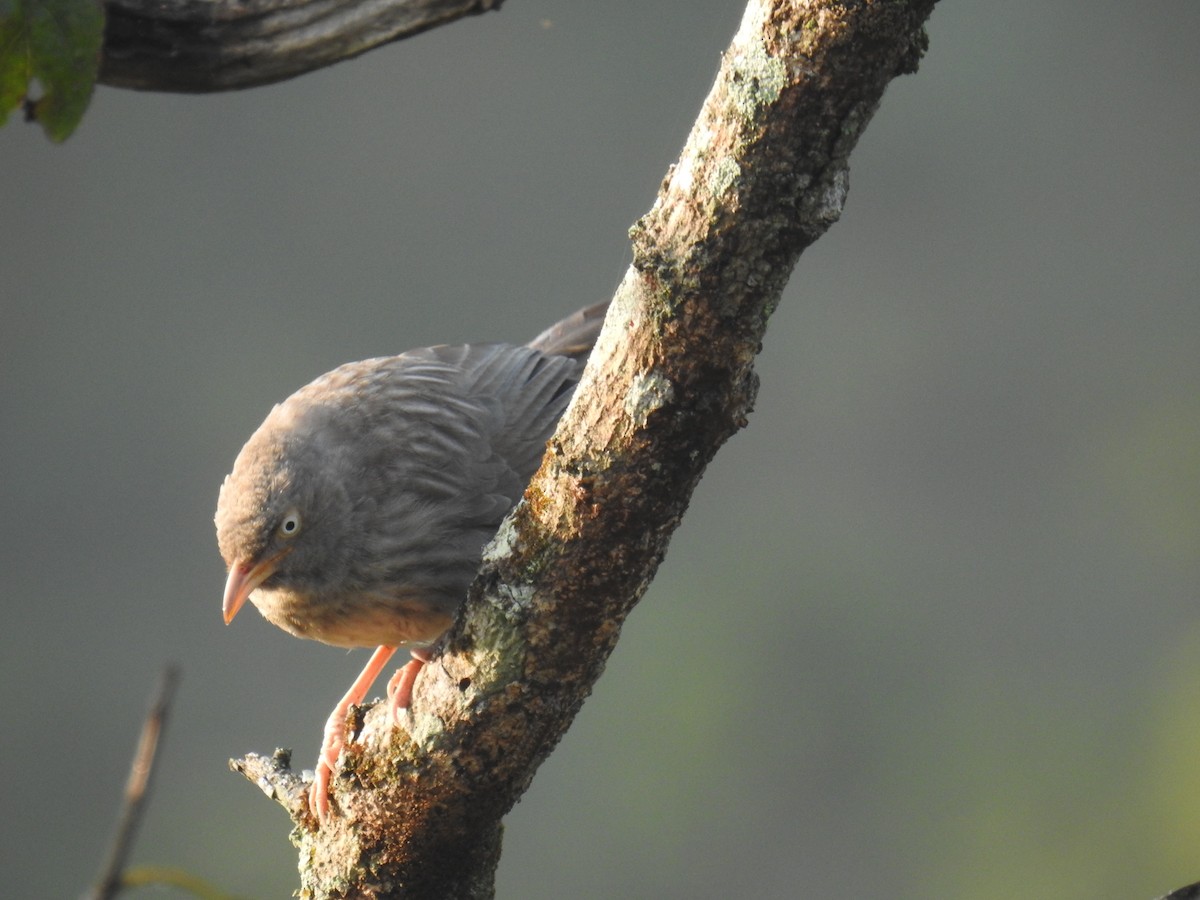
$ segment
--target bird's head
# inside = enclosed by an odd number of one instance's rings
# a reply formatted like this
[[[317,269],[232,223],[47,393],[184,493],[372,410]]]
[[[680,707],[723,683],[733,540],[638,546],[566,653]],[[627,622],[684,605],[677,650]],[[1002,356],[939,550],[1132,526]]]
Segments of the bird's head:
[[[224,593],[223,614],[228,624],[258,587],[280,588],[307,593],[319,593],[328,579],[337,577],[340,538],[351,507],[337,473],[336,457],[323,446],[321,425],[311,415],[298,417],[284,405],[277,407],[239,453],[220,490],[215,520],[219,549],[229,571]]]

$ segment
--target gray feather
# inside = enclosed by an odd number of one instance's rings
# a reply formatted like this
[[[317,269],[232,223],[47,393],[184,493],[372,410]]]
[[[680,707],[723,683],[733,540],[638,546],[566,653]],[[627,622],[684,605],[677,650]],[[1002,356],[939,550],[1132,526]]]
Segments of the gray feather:
[[[343,646],[428,644],[446,627],[478,566],[482,547],[515,504],[544,453],[545,444],[570,399],[603,319],[602,306],[585,309],[552,326],[524,347],[502,344],[439,346],[344,365],[317,379],[274,408],[240,453],[221,490],[216,517],[219,547],[229,566],[283,555],[273,573],[249,598],[269,620],[292,633]],[[278,524],[290,512],[298,512],[304,528],[295,536],[280,536]]]

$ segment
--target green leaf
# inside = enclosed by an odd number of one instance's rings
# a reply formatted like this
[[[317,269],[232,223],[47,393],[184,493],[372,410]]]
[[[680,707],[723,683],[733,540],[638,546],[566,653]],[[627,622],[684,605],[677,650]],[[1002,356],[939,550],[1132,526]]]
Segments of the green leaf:
[[[148,866],[139,866],[128,870],[121,876],[121,887],[132,888],[151,885],[163,885],[175,887],[201,900],[246,900],[233,895],[227,894],[200,878],[180,869],[168,867]]]
[[[103,9],[99,0],[0,0],[0,126],[14,108],[24,106],[28,117],[38,120],[51,141],[62,142],[73,132],[88,105],[99,68],[104,22]],[[36,78],[42,93],[37,99],[29,99],[31,84]]]

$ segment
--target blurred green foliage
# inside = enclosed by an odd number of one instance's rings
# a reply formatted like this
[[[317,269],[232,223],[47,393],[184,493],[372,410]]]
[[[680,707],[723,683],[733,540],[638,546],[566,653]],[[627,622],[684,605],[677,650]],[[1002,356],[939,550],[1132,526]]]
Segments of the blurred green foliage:
[[[104,11],[98,0],[0,0],[0,126],[5,123],[10,112],[24,105],[27,116],[39,122],[48,137],[55,142],[62,142],[74,131],[89,103],[98,72],[104,25]],[[40,89],[40,96],[31,99],[30,94],[35,82]]]

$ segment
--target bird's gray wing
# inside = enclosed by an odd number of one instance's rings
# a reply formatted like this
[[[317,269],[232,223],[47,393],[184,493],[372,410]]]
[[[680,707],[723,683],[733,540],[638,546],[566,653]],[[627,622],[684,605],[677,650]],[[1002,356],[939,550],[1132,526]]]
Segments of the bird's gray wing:
[[[583,359],[589,354],[599,334],[610,302],[605,301],[580,310],[552,325],[530,341],[525,345],[548,355],[566,356],[577,359]]]
[[[425,348],[414,353],[447,364],[455,368],[458,390],[476,402],[486,404],[491,414],[488,420],[490,463],[501,464],[506,471],[496,485],[511,495],[514,503],[537,467],[545,450],[545,445],[571,398],[583,367],[582,361],[562,356],[548,355],[532,348],[500,344],[474,344]]]

